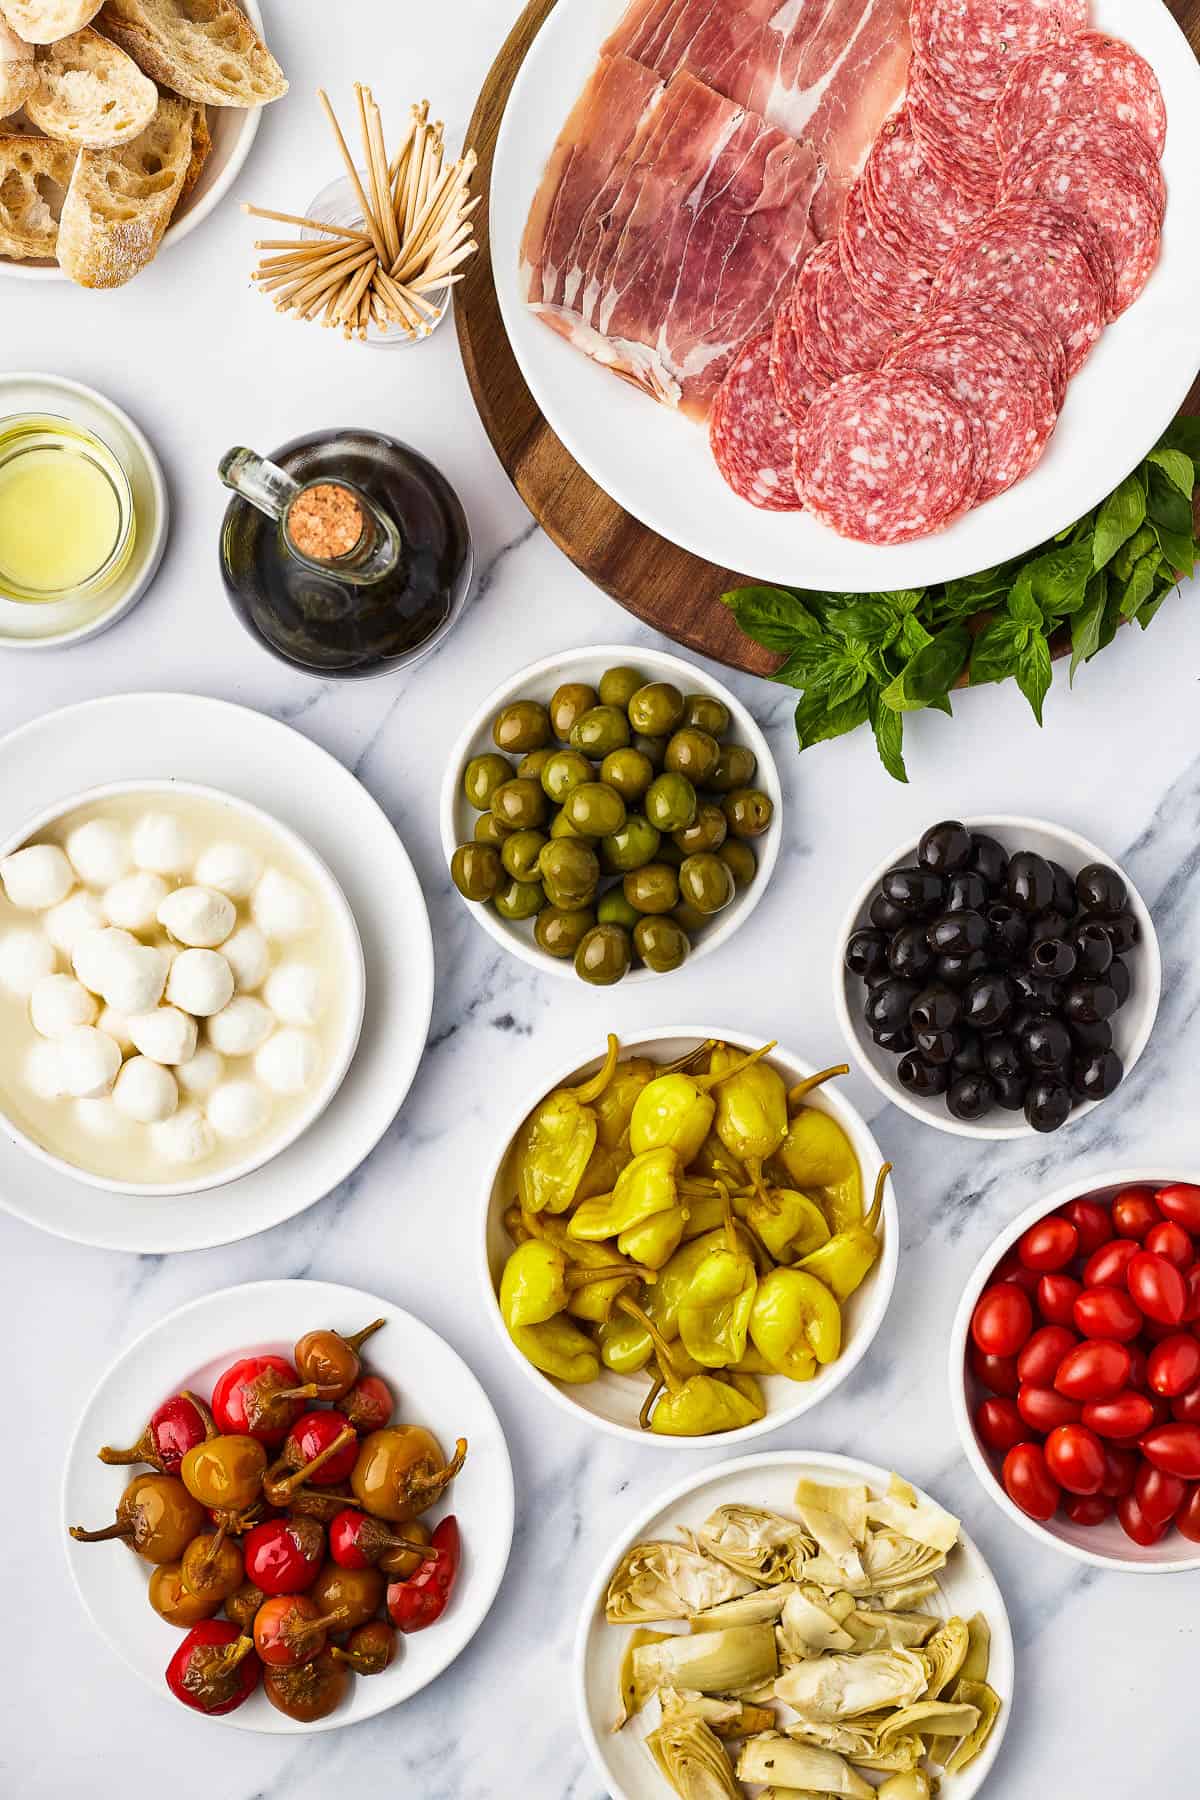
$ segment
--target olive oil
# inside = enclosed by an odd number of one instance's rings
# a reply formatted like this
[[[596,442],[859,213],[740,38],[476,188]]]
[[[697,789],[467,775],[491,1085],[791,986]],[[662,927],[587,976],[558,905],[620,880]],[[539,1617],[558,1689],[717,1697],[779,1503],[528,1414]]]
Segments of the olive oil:
[[[101,440],[57,417],[22,417],[0,424],[0,597],[31,604],[53,602],[107,584],[124,566],[133,542],[133,515],[124,471]]]

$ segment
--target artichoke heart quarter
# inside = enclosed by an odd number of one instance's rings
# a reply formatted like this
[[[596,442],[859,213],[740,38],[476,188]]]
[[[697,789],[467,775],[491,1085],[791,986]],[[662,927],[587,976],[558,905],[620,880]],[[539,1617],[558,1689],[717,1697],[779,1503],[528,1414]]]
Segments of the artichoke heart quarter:
[[[755,1584],[751,1579],[687,1545],[666,1541],[638,1543],[626,1554],[611,1578],[605,1604],[607,1622],[633,1624],[682,1619],[708,1608],[752,1594]]]
[[[836,1720],[873,1712],[883,1707],[906,1707],[925,1691],[927,1674],[924,1662],[916,1653],[902,1648],[876,1650],[859,1654],[833,1654],[799,1664],[777,1680],[774,1693],[803,1717],[819,1720]]]
[[[741,1794],[728,1757],[719,1739],[702,1719],[677,1715],[666,1721],[645,1740],[664,1777],[681,1800],[741,1800]]]
[[[702,1525],[696,1539],[705,1553],[762,1586],[803,1578],[806,1564],[816,1551],[816,1542],[801,1523],[777,1513],[749,1506],[733,1504],[718,1507]]]

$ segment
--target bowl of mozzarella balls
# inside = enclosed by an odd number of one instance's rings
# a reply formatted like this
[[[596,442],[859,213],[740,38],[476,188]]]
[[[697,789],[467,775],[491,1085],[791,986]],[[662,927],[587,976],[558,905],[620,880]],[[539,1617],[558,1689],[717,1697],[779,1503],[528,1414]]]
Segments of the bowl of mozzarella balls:
[[[162,781],[110,785],[74,795],[25,823],[0,849],[0,1125],[30,1154],[92,1187],[146,1196],[194,1193],[229,1183],[270,1161],[314,1123],[340,1087],[358,1044],[365,1002],[364,956],[352,912],[332,872],[303,840],[276,820],[230,794],[196,785]]]

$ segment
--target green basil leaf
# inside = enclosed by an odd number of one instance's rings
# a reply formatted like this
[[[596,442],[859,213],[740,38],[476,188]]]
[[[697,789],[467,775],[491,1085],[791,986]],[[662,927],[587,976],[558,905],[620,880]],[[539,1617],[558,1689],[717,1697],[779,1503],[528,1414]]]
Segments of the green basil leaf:
[[[1180,491],[1190,504],[1196,484],[1196,471],[1191,457],[1179,448],[1161,447],[1151,451],[1147,461],[1161,469],[1169,482]]]
[[[1149,471],[1148,500],[1147,513],[1151,520],[1182,536],[1192,534],[1194,522],[1191,500],[1180,492],[1157,467],[1151,467]]]
[[[834,710],[847,702],[864,689],[868,680],[868,671],[864,665],[848,670],[830,680],[827,691],[827,705]]]
[[[1187,454],[1194,464],[1200,464],[1200,416],[1185,416],[1181,414],[1169,426],[1160,441],[1161,445],[1178,449]]]
[[[1072,656],[1070,679],[1072,684],[1079,667],[1093,656],[1100,647],[1100,632],[1106,609],[1109,580],[1106,572],[1101,572],[1089,581],[1084,606],[1072,616]]]
[[[1197,558],[1197,544],[1190,533],[1182,534],[1169,530],[1166,526],[1156,523],[1153,528],[1156,539],[1161,548],[1164,561],[1172,573],[1186,578],[1194,574]]]
[[[908,615],[903,620],[897,641],[898,648],[906,660],[932,642],[932,636],[915,616]]]
[[[1039,557],[1028,566],[1032,596],[1045,614],[1057,618],[1071,615],[1083,604],[1087,583],[1092,573],[1093,550],[1089,540],[1057,548]]]
[[[894,611],[903,615],[914,615],[927,599],[927,589],[905,589],[880,592],[879,599],[890,604]]]
[[[1020,658],[1029,643],[1032,628],[1002,614],[991,620],[975,640],[970,662],[970,684],[976,685],[1005,679],[1016,672]]]
[[[1147,510],[1147,499],[1137,475],[1131,473],[1101,505],[1096,522],[1093,550],[1093,567],[1097,570],[1105,566],[1118,549],[1143,523]]]
[[[1029,702],[1039,727],[1043,724],[1043,703],[1052,681],[1052,664],[1048,643],[1040,632],[1034,632],[1017,665],[1016,678],[1019,688]]]
[[[1156,545],[1135,565],[1120,601],[1120,610],[1123,617],[1127,619],[1137,616],[1140,609],[1151,596],[1161,563],[1161,553]]]
[[[1147,629],[1163,603],[1172,591],[1176,591],[1174,582],[1164,586],[1160,578],[1157,593],[1138,611],[1137,622],[1143,630]]]
[[[795,709],[795,722],[799,746],[803,750],[823,741],[828,741],[853,730],[865,723],[868,716],[867,696],[864,691],[838,707],[830,708],[824,695],[804,694]]]
[[[1018,574],[1007,599],[1007,610],[1010,617],[1022,624],[1040,629],[1043,623],[1043,614],[1033,596],[1032,573],[1033,565],[1026,565]]]
[[[725,593],[721,598],[733,613],[741,630],[769,651],[784,653],[791,651],[798,639],[819,636],[822,630],[819,620],[793,593],[781,588],[762,585],[753,585]]]
[[[828,617],[828,629],[845,638],[853,638],[875,646],[885,646],[894,639],[900,628],[900,621],[894,609],[882,598],[877,600],[864,598],[860,601],[831,611]]]
[[[963,670],[971,645],[970,635],[964,626],[955,624],[945,627],[911,657],[904,667],[882,693],[881,698],[885,706],[897,712],[921,709],[947,692]]]
[[[929,702],[929,707],[943,713],[947,716],[953,717],[953,708],[949,692]]]
[[[906,784],[908,779],[903,756],[903,719],[899,713],[882,703],[882,697],[874,691],[869,700],[869,715],[880,760],[892,778]]]
[[[1152,524],[1147,523],[1125,543],[1113,558],[1109,566],[1109,575],[1122,582],[1127,582],[1135,565],[1157,542],[1156,529]]]

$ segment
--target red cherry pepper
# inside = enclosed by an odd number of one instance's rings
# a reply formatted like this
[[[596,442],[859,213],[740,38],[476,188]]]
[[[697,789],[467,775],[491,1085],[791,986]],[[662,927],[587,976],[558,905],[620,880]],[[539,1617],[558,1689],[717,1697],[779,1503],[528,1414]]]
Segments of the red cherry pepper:
[[[321,1568],[324,1551],[324,1531],[317,1519],[301,1516],[268,1520],[254,1527],[242,1543],[246,1579],[268,1596],[280,1596],[300,1593],[312,1586]]]
[[[276,1447],[284,1441],[292,1425],[303,1410],[305,1399],[315,1395],[315,1388],[301,1386],[299,1376],[293,1365],[281,1355],[263,1354],[241,1359],[224,1371],[213,1388],[212,1411],[223,1434],[254,1436],[267,1447]]]
[[[211,1412],[194,1394],[184,1390],[162,1403],[151,1416],[139,1441],[128,1449],[115,1449],[107,1445],[98,1452],[99,1460],[108,1465],[125,1465],[144,1462],[165,1474],[177,1475],[184,1457],[192,1448],[217,1434]]]
[[[1129,1262],[1126,1277],[1129,1293],[1146,1318],[1155,1323],[1173,1327],[1182,1323],[1189,1301],[1189,1287],[1179,1269],[1165,1258],[1140,1249]]]
[[[440,1521],[432,1533],[431,1548],[438,1552],[437,1558],[426,1561],[410,1578],[388,1584],[386,1599],[388,1616],[398,1629],[407,1634],[427,1628],[441,1616],[448,1602],[461,1560],[461,1538],[456,1516],[449,1515]]]
[[[257,1685],[261,1670],[252,1639],[227,1620],[205,1620],[189,1631],[166,1666],[166,1681],[170,1692],[186,1706],[214,1717],[230,1713],[246,1701]]]
[[[343,1629],[349,1615],[345,1606],[323,1614],[319,1606],[309,1596],[301,1594],[271,1598],[264,1602],[255,1616],[253,1627],[254,1648],[263,1663],[273,1667],[295,1667],[318,1656],[325,1647],[329,1632]]]
[[[1070,1202],[1060,1210],[1059,1216],[1069,1221],[1077,1230],[1080,1254],[1088,1258],[1104,1244],[1113,1238],[1114,1232],[1111,1216],[1108,1208],[1094,1200],[1083,1198]]]
[[[377,1375],[363,1375],[335,1404],[336,1410],[345,1416],[362,1436],[386,1427],[393,1415],[395,1404],[393,1396],[386,1383]]]
[[[346,1420],[340,1413],[332,1411],[307,1412],[294,1423],[287,1437],[284,1454],[290,1466],[298,1468],[310,1463],[334,1442],[347,1427]],[[358,1458],[360,1447],[356,1439],[351,1439],[318,1469],[311,1471],[307,1478],[310,1484],[323,1487],[335,1485],[348,1478]]]

